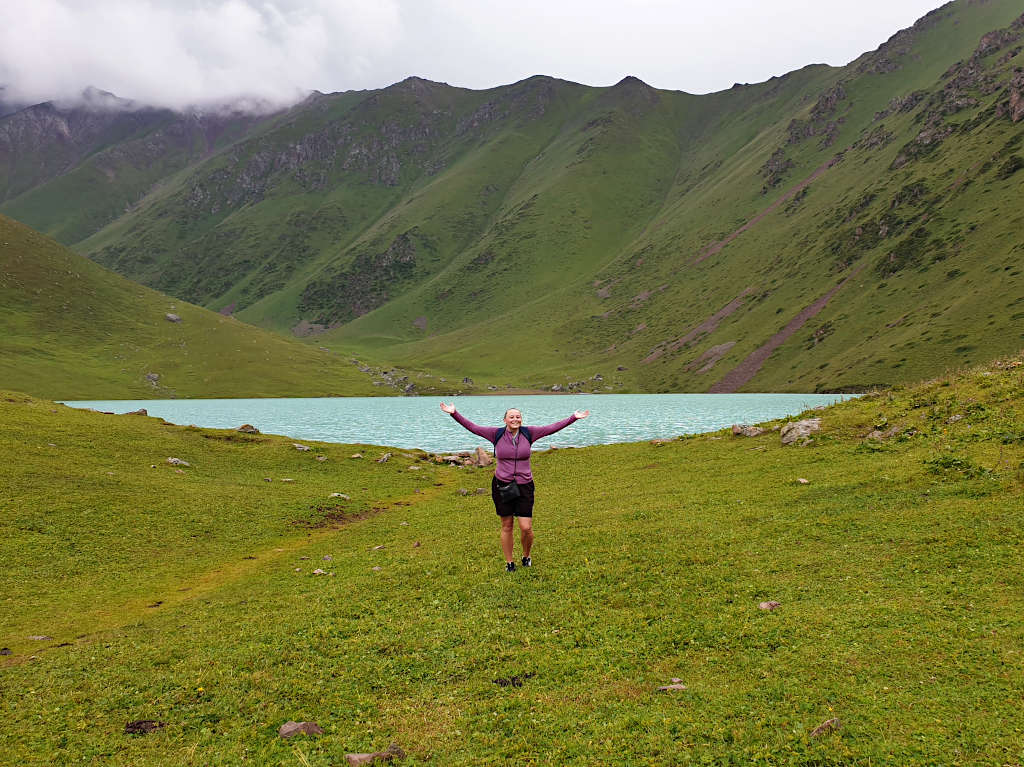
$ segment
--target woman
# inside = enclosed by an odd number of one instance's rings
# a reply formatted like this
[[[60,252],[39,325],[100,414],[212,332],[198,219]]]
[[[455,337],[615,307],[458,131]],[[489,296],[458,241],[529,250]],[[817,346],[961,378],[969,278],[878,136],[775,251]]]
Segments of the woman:
[[[440,407],[466,429],[495,445],[496,468],[492,483],[492,499],[497,513],[501,519],[501,546],[506,562],[506,572],[515,571],[513,556],[514,542],[513,517],[518,518],[522,551],[522,567],[532,567],[531,552],[533,542],[532,517],[534,497],[534,485],[530,464],[531,445],[535,441],[558,431],[578,420],[588,417],[591,412],[577,410],[570,417],[556,423],[544,426],[522,426],[522,413],[513,407],[504,414],[504,427],[486,427],[475,424],[457,412],[454,404],[442,403]]]

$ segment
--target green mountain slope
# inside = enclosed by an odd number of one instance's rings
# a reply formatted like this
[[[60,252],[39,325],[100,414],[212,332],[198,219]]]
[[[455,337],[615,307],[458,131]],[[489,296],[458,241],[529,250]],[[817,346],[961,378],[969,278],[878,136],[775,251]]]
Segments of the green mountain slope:
[[[157,293],[116,275],[10,219],[0,215],[0,387],[64,399],[176,397],[301,396],[385,393],[348,361],[340,357]]]
[[[471,91],[413,78],[380,91],[319,95],[226,141],[204,158],[169,176],[117,219],[82,238],[60,229],[50,194],[66,177],[42,183],[20,199],[40,199],[52,232],[102,264],[170,294],[375,361],[502,385],[648,390],[834,389],[908,380],[1020,349],[1020,176],[1024,106],[1024,18],[1011,0],[959,1],[940,8],[844,68],[813,66],[764,82],[701,97],[653,89],[631,77],[610,88],[591,88],[540,76],[489,91]],[[84,193],[70,191],[70,209]]]

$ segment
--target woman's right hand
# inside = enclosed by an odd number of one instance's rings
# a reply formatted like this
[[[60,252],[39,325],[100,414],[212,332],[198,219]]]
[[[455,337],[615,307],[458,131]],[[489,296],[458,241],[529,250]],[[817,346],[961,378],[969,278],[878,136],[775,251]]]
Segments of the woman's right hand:
[[[441,401],[440,406],[442,411],[448,414],[455,414],[456,410],[454,403],[447,404]]]

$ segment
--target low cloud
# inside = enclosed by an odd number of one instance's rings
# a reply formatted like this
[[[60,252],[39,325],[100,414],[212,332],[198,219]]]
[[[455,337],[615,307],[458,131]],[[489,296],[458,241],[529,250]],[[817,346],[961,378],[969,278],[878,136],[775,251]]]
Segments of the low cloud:
[[[7,100],[34,101],[75,98],[89,85],[144,103],[176,108],[238,98],[282,104],[296,101],[324,80],[327,71],[340,87],[364,81],[382,59],[390,55],[393,42],[401,36],[401,16],[394,0],[27,0],[6,0],[3,16],[14,21],[0,24],[0,84],[7,85]]]

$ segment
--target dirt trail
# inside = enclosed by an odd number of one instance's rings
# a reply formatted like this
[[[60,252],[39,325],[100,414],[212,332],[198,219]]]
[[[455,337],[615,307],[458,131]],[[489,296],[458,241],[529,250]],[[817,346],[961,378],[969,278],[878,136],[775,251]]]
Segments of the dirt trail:
[[[857,277],[867,264],[866,261],[856,267],[852,273],[812,304],[806,307],[767,342],[753,352],[709,389],[709,393],[731,393],[736,391],[754,377],[773,352],[786,341],[808,321],[822,311],[836,293],[852,280]]]
[[[817,168],[806,178],[798,184],[787,191],[766,208],[722,240],[711,244],[704,249],[690,262],[691,266],[698,264],[709,257],[718,253],[728,244],[741,234],[754,226],[784,203],[811,184],[827,170],[838,162],[840,155],[836,155],[828,161]]]
[[[737,310],[743,303],[745,298],[754,291],[754,287],[749,287],[728,304],[684,335],[672,342],[663,342],[645,358],[642,360],[642,364],[647,364],[659,358],[666,350],[665,344],[668,343],[667,350],[672,351],[678,351],[699,337],[710,334],[717,328],[721,321]]]
[[[66,620],[48,624],[49,633],[55,638],[53,642],[41,643],[30,654],[22,653],[0,658],[0,669],[26,662],[32,656],[38,656],[62,646],[92,642],[120,631],[123,626],[141,622],[157,608],[163,611],[206,597],[228,584],[267,568],[314,545],[318,545],[350,524],[360,522],[397,507],[410,507],[437,497],[446,490],[450,492],[453,481],[445,481],[442,487],[423,488],[421,492],[376,501],[370,511],[343,519],[332,520],[330,524],[313,529],[304,528],[273,543],[264,549],[247,552],[249,556],[233,559],[210,570],[183,577],[172,584],[155,584],[149,595],[134,597],[122,602],[84,611],[77,616],[64,616]]]

